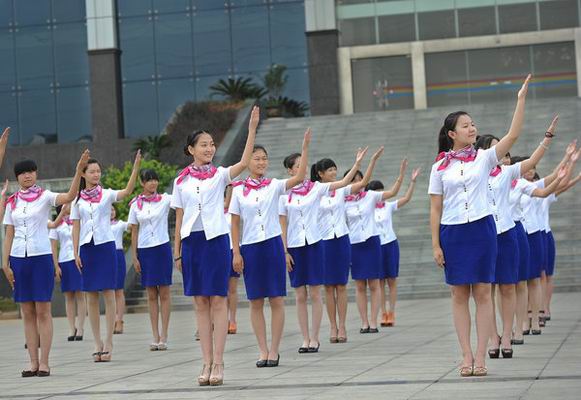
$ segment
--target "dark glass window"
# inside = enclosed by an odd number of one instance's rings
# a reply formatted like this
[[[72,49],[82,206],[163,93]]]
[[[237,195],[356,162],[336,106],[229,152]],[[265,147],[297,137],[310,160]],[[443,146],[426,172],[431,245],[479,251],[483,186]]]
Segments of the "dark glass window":
[[[155,75],[155,67],[154,44],[152,17],[119,18],[119,35],[121,50],[122,76],[124,80],[129,80],[152,79]]]
[[[413,108],[413,90],[411,66],[411,60],[409,56],[388,57],[352,60],[353,98],[355,112],[362,112]]]
[[[0,27],[7,27],[12,25],[13,21],[13,4],[12,0],[0,0],[0,10],[2,10],[2,12],[0,12]]]
[[[88,78],[89,74],[87,48],[86,27],[85,23],[70,23],[55,25],[53,32],[56,82],[61,86],[85,85],[88,84]]]
[[[57,90],[57,115],[58,137],[58,142],[63,143],[76,142],[87,138],[91,135],[90,126],[90,100],[89,91],[87,86],[80,86],[82,87],[62,88]]]
[[[271,62],[270,57],[270,51],[268,11],[267,6],[258,6],[254,7],[235,8],[231,10],[232,33],[232,43],[234,72],[238,73],[264,69],[268,68]]]
[[[18,0],[14,1],[15,21],[18,26],[37,25],[46,24],[50,22],[50,1],[45,0],[41,1],[35,0]]]
[[[118,15],[123,17],[134,16],[142,16],[147,15],[152,13],[153,7],[152,0],[117,0],[117,9]]]
[[[46,143],[51,143],[55,141],[57,132],[56,127],[55,100],[55,95],[52,90],[46,89],[41,90],[32,90],[20,92],[18,100],[19,107],[20,144],[25,145],[33,143],[39,144]]]
[[[156,17],[155,30],[155,37],[157,73],[161,78],[193,76],[194,72],[192,48],[192,38],[191,19],[188,14],[184,13],[174,14],[160,15]]]
[[[455,26],[455,18],[453,10],[447,10],[443,11],[438,11],[418,13],[419,35],[421,40],[426,40],[456,37]]]
[[[305,18],[304,3],[298,3],[273,5],[270,10],[270,30],[272,54],[272,62],[276,64],[283,64],[290,68],[295,67],[304,67],[307,63],[306,43],[305,30]]]
[[[18,73],[18,83],[24,90],[35,89],[41,89],[48,90],[54,79],[51,33],[47,25],[42,26],[26,27],[19,28],[15,35],[16,39],[16,66]]]
[[[456,51],[458,52],[430,53],[425,54],[426,79],[428,100],[428,106],[461,105],[469,104],[467,75],[466,64],[465,51]]]
[[[302,101],[309,102],[309,82],[308,69],[304,68],[293,69],[287,70],[288,78],[288,83],[286,89],[285,87],[284,96],[285,96],[298,101]]]
[[[536,5],[533,3],[529,3],[527,4],[499,5],[498,8],[500,33],[507,33],[527,31],[537,31]]]
[[[559,1],[539,2],[541,29],[553,29],[575,27],[579,26],[578,2],[575,0],[557,0]]]
[[[11,127],[11,133],[9,139],[9,143],[13,145],[17,145],[20,143],[17,111],[17,99],[16,92],[0,92],[0,128],[2,131],[7,127]]]
[[[416,32],[415,29],[415,18],[413,14],[404,14],[400,15],[379,16],[378,20],[379,36],[379,43],[389,43],[400,42],[415,41]]]
[[[344,5],[357,4],[372,3],[376,0],[338,0],[338,3]]]
[[[227,2],[229,0],[193,0],[193,4],[196,10],[209,10],[222,9],[226,8]]]
[[[133,82],[123,84],[124,122],[125,137],[132,137],[149,136],[158,134],[158,120],[156,86],[154,81],[147,81],[145,82]]]
[[[52,13],[54,22],[58,23],[67,22],[72,22],[83,21],[86,19],[85,6],[85,1],[77,0],[52,0]]]
[[[577,81],[575,59],[575,47],[573,42],[567,43],[553,43],[536,45],[532,46],[533,54],[534,71],[535,71],[533,86],[534,93],[536,98],[554,97],[563,96],[577,96]]]
[[[188,78],[184,79],[179,79],[163,80],[159,81],[157,89],[158,95],[159,123],[158,133],[163,130],[178,107],[188,101],[195,101],[195,91],[193,78]]]
[[[470,36],[491,35],[496,34],[496,22],[495,10],[493,6],[488,7],[478,7],[462,9],[457,9],[458,15],[459,36]]]
[[[7,29],[0,29],[0,92],[13,90],[16,84],[15,80],[14,57],[13,34]]]
[[[243,7],[257,5],[263,5],[267,3],[267,1],[265,0],[229,0],[229,3],[231,7]]]
[[[153,0],[154,13],[159,13],[185,12],[190,10],[190,0]]]
[[[227,80],[230,76],[218,75],[212,76],[204,76],[196,78],[195,83],[195,87],[196,97],[197,101],[202,101],[212,99],[221,99],[222,97],[217,95],[213,96],[211,93],[210,86],[214,85],[221,79]]]
[[[232,72],[230,20],[228,12],[223,10],[215,10],[195,13],[193,18],[194,34],[194,53],[195,55],[194,62],[197,75],[222,74],[227,74]]]
[[[371,17],[372,18],[362,18],[346,19],[340,20],[341,46],[351,46],[372,44],[376,44],[375,19]]]

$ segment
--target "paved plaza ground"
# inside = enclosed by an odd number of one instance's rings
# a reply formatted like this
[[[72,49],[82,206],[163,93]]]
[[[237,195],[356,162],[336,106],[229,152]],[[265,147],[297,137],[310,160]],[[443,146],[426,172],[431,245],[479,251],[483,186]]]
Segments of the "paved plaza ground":
[[[489,376],[482,378],[459,378],[456,365],[461,360],[453,327],[449,299],[409,300],[398,303],[397,326],[393,328],[382,328],[379,334],[358,334],[359,323],[355,304],[349,304],[349,339],[347,344],[328,344],[328,318],[323,319],[321,352],[317,354],[298,355],[297,348],[301,343],[294,307],[287,307],[287,321],[282,346],[280,367],[257,369],[254,364],[258,354],[254,336],[251,331],[247,308],[239,309],[239,334],[228,336],[224,387],[198,387],[196,378],[201,368],[199,344],[193,341],[194,323],[193,312],[176,312],[172,314],[170,349],[165,352],[149,352],[149,322],[146,314],[128,315],[125,320],[125,334],[115,336],[113,361],[109,363],[93,363],[90,357],[93,347],[89,328],[83,342],[66,342],[67,329],[65,318],[55,318],[55,337],[51,356],[52,376],[48,378],[20,378],[20,371],[26,366],[27,354],[23,347],[22,322],[18,320],[0,321],[2,348],[0,355],[0,399],[165,399],[211,399],[234,398],[238,400],[262,398],[295,399],[581,399],[581,293],[567,293],[554,296],[553,317],[541,336],[527,336],[525,346],[515,346],[515,359],[488,360]]]

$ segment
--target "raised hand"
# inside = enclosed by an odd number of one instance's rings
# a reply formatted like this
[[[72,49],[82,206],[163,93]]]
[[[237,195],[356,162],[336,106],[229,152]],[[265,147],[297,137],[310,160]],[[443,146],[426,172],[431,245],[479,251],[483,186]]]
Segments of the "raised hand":
[[[7,145],[11,129],[10,127],[5,128],[5,129],[0,137],[0,148],[5,148]]]
[[[372,155],[372,159],[375,160],[379,159],[382,155],[384,151],[384,146],[380,146],[378,150]]]
[[[139,169],[140,164],[142,159],[141,149],[139,149],[136,154],[134,162],[134,164],[133,168],[135,169]]]
[[[260,119],[260,110],[258,106],[254,106],[252,110],[249,122],[249,130],[255,132],[258,126]]]
[[[1,193],[1,198],[4,200],[6,196],[8,189],[9,182],[7,178],[3,186]]]
[[[420,173],[421,168],[417,168],[412,171],[411,179],[414,183],[415,182]]]
[[[548,128],[547,131],[549,133],[554,136],[554,132],[556,128],[559,118],[559,117],[557,114],[553,119]]]
[[[305,145],[309,145],[312,139],[312,131],[310,127],[308,127],[304,134],[304,137],[303,142]]]
[[[400,176],[402,176],[404,175],[406,170],[408,166],[408,161],[407,157],[403,159],[400,165]]]
[[[76,169],[81,174],[86,167],[90,158],[90,152],[87,148],[82,154],[77,164]]]
[[[528,87],[532,76],[531,74],[528,74],[522,86],[517,95],[518,99],[524,99],[526,96],[528,91]]]
[[[568,172],[566,167],[562,167],[559,171],[557,178],[560,180],[562,180],[567,175],[567,171]]]
[[[363,149],[359,148],[356,154],[356,163],[360,164],[365,156],[368,150],[368,146]]]
[[[581,155],[581,148],[573,153],[571,157],[571,161],[574,163],[577,162]]]

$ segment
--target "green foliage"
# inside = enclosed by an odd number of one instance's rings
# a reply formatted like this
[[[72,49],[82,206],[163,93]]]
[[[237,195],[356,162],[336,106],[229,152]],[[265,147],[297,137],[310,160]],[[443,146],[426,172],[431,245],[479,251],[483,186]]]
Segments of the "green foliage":
[[[239,77],[235,79],[229,78],[227,80],[221,79],[215,84],[209,87],[212,91],[211,95],[220,95],[232,101],[242,101],[246,99],[256,98],[257,99],[262,98],[267,92],[252,82],[252,78],[245,78]]]
[[[141,138],[135,141],[133,148],[134,152],[140,149],[145,160],[146,159],[155,159],[159,158],[162,150],[167,148],[171,146],[171,142],[167,135],[157,135],[153,136],[149,136]]]
[[[288,76],[286,73],[287,67],[283,65],[273,64],[263,78],[263,83],[264,87],[268,93],[270,98],[277,98],[282,96],[283,92],[288,80]]]
[[[17,310],[17,306],[15,302],[11,299],[10,298],[0,297],[0,312],[4,312],[15,311]]]
[[[263,104],[265,108],[274,107],[280,107],[282,116],[285,117],[303,117],[309,109],[309,107],[307,103],[299,101],[285,97],[280,96],[278,97],[270,97],[266,99]]]
[[[110,188],[119,190],[125,188],[131,175],[133,163],[127,161],[121,169],[112,166],[106,169],[101,180],[102,184],[104,188]],[[158,192],[163,193],[168,188],[177,174],[177,166],[163,163],[157,160],[142,160],[141,165],[141,169],[149,168],[155,170],[160,177]],[[142,191],[139,180],[132,195],[115,204],[117,215],[117,219],[126,221],[128,216],[129,208],[128,204],[130,200]]]

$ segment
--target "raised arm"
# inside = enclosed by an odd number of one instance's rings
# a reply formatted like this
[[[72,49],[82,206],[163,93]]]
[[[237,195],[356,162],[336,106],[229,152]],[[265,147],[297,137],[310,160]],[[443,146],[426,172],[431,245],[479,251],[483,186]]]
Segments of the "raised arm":
[[[134,161],[132,172],[127,184],[125,188],[121,190],[117,193],[117,202],[132,194],[134,190],[136,183],[142,157],[141,154],[141,150],[138,150],[136,155]]]
[[[14,225],[6,225],[6,229],[4,241],[3,245],[2,258],[2,268],[5,275],[12,289],[14,289],[14,275],[12,270],[9,264],[9,255],[11,250],[15,232]]]
[[[517,95],[517,104],[509,130],[507,133],[499,142],[495,147],[498,160],[502,159],[510,150],[519,137],[521,132],[524,118],[525,101],[531,76],[529,73]]]
[[[180,233],[182,225],[184,212],[182,208],[175,208],[176,216],[174,236],[174,260],[175,266],[181,273],[182,269],[182,262],[181,241],[181,235]],[[174,190],[174,196],[176,193]]]
[[[7,197],[8,185],[9,183],[8,178],[5,182],[0,195],[0,224],[2,220],[3,222]]]
[[[420,172],[420,168],[418,168],[412,171],[411,180],[407,190],[404,196],[401,198],[397,200],[397,207],[398,209],[404,206],[411,200],[415,186],[416,180]]]
[[[531,194],[531,197],[537,197],[544,198],[555,192],[566,175],[567,173],[566,169],[562,168],[559,172],[556,179],[547,186],[547,185],[543,188],[535,188]]]
[[[77,220],[73,220],[72,230],[73,250],[75,259],[75,263],[79,271],[81,271],[82,267],[82,262],[79,254],[80,232],[80,220],[76,219]]]
[[[567,191],[576,185],[581,179],[581,173],[579,173],[576,177],[572,179],[563,187],[558,188],[555,192],[555,195],[559,196],[561,194]]]
[[[551,143],[554,136],[554,132],[559,118],[557,114],[553,119],[549,127],[546,132],[544,139],[542,140],[537,148],[528,159],[521,162],[520,174],[522,175],[529,170],[535,167],[540,161]]]
[[[6,149],[8,142],[9,137],[11,128],[7,126],[0,137],[0,168],[3,164],[3,161],[5,154]]]
[[[260,111],[258,106],[254,106],[251,113],[248,130],[248,134],[243,154],[240,161],[230,167],[230,178],[232,179],[241,174],[248,166],[251,159],[255,141],[255,137],[257,128],[260,120]]]
[[[56,229],[62,222],[64,218],[64,216],[67,210],[70,209],[70,203],[65,203],[61,209],[60,213],[59,213],[54,221],[49,221],[48,224],[48,229]]]
[[[405,174],[408,164],[407,158],[404,158],[400,165],[400,170],[399,175],[394,184],[389,190],[383,192],[382,200],[386,200],[397,195],[401,187]]]
[[[384,146],[381,146],[372,156],[369,164],[364,175],[362,181],[352,184],[351,189],[351,193],[349,194],[354,194],[359,192],[366,187],[371,179],[372,175],[378,159],[381,157],[384,151]]]
[[[301,159],[298,170],[296,175],[288,179],[286,183],[286,190],[292,188],[300,183],[304,180],[307,173],[308,165],[308,150],[312,136],[311,128],[310,127],[305,131],[302,146]]]
[[[335,190],[346,186],[350,184],[354,177],[356,173],[361,167],[361,163],[369,147],[363,149],[359,148],[356,154],[356,159],[354,164],[348,173],[342,179],[338,181],[332,182],[330,186],[330,190]]]
[[[63,204],[72,202],[75,198],[77,196],[80,184],[80,179],[90,157],[90,153],[89,150],[85,150],[82,154],[78,162],[76,167],[75,174],[72,181],[68,192],[58,194],[56,198],[56,205],[58,206]]]
[[[443,251],[441,247],[440,238],[440,227],[442,214],[443,204],[443,196],[439,195],[432,194],[430,197],[430,224],[432,240],[433,256],[436,263],[439,267],[443,268],[445,263]]]

